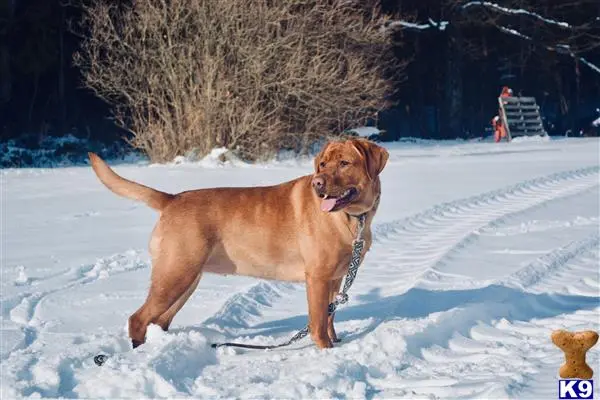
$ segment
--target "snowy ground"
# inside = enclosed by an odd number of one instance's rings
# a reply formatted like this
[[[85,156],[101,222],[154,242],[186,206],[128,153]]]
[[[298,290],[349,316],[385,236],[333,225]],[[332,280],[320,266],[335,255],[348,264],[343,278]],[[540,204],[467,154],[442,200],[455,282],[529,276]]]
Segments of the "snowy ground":
[[[1,398],[41,397],[128,398],[157,397],[285,398],[557,398],[557,373],[563,354],[549,341],[552,329],[600,329],[599,143],[598,139],[568,139],[547,141],[524,140],[511,143],[391,144],[390,160],[382,175],[383,191],[381,207],[374,223],[374,244],[351,291],[351,301],[337,313],[337,329],[343,341],[333,349],[318,352],[308,339],[288,348],[274,351],[212,350],[209,342],[236,339],[252,343],[276,343],[286,339],[306,322],[305,292],[302,285],[206,275],[197,291],[176,318],[168,335],[151,327],[147,344],[131,352],[125,330],[127,317],[143,302],[150,278],[146,243],[157,214],[143,205],[116,197],[100,184],[89,167],[2,170],[1,349]],[[280,182],[311,171],[310,161],[290,161],[258,166],[219,166],[209,163],[162,166],[120,165],[115,169],[124,176],[167,191],[216,186],[260,185]],[[589,364],[600,374],[599,344],[588,355]],[[99,352],[116,355],[99,368],[91,358]]]

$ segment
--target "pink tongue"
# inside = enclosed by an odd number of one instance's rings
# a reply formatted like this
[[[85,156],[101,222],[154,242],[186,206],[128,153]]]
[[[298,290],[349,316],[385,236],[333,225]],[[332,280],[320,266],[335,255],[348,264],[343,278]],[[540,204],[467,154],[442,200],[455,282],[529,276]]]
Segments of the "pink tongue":
[[[322,200],[321,206],[321,210],[325,212],[329,212],[330,211],[335,207],[336,203],[337,200],[334,198],[330,198]]]

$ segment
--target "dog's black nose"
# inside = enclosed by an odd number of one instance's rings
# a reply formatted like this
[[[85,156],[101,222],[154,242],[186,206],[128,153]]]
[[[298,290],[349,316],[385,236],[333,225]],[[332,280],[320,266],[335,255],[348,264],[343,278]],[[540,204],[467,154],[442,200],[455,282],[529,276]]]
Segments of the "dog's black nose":
[[[318,191],[322,189],[325,185],[325,181],[323,177],[319,176],[317,176],[313,178],[312,183],[313,188]]]

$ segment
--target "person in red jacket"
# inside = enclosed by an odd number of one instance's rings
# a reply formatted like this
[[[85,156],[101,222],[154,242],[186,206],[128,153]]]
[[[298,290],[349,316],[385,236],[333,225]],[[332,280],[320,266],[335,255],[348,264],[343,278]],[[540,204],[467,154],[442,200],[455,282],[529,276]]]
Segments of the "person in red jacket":
[[[496,143],[503,139],[507,137],[507,133],[501,117],[500,116],[503,110],[499,109],[498,114],[492,119],[491,123],[493,127],[494,131],[494,139]],[[508,86],[504,86],[501,92],[500,97],[512,97],[513,91]]]
[[[506,86],[505,85],[502,89],[502,91],[500,97],[511,97],[513,93],[512,89]]]

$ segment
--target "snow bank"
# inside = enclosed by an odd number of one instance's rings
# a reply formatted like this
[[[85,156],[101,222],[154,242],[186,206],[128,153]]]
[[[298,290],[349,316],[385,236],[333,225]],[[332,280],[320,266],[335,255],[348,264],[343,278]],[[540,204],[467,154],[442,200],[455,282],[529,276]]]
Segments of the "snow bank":
[[[151,324],[148,329],[147,342],[139,351],[126,351],[114,355],[100,368],[93,366],[79,371],[73,376],[74,384],[73,392],[79,398],[133,398],[178,397],[182,396],[194,389],[194,382],[196,377],[201,375],[204,368],[208,365],[215,364],[217,360],[215,352],[209,345],[205,337],[197,332],[171,334],[163,332],[160,327]]]
[[[511,143],[518,143],[537,142],[547,142],[551,140],[549,136],[547,135],[541,136],[543,135],[535,135],[533,136],[522,136],[516,137],[511,140]]]
[[[123,143],[116,143],[108,145],[75,137],[71,135],[60,137],[46,137],[39,141],[35,136],[27,136],[17,139],[12,139],[5,142],[0,142],[0,168],[18,168],[29,167],[42,168],[71,166],[88,164],[87,152],[95,152],[105,159],[115,162],[115,161],[132,163],[144,159],[141,155],[133,151]]]
[[[365,127],[361,127],[350,129],[347,131],[354,133],[358,136],[361,137],[368,138],[374,135],[378,135],[382,132],[377,128],[375,127],[371,127],[363,126]]]

